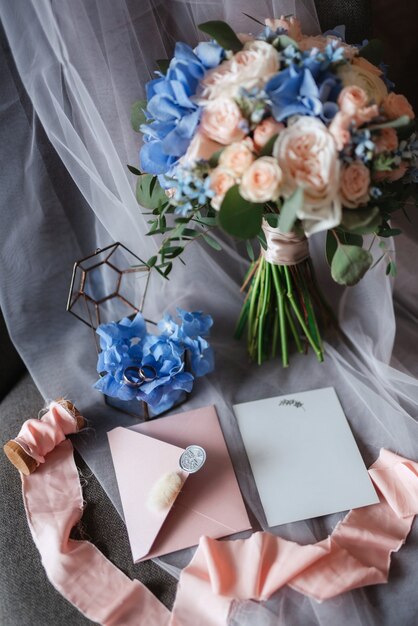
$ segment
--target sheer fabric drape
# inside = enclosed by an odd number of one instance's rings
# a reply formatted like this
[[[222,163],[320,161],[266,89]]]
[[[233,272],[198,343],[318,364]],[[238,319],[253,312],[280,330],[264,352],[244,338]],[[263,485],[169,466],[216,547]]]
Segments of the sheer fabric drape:
[[[169,56],[177,39],[195,43],[200,36],[195,24],[211,19],[227,19],[238,32],[258,29],[244,12],[261,20],[266,16],[297,13],[309,33],[319,29],[314,5],[310,2],[295,2],[215,0],[211,2],[96,0],[22,0],[14,3],[1,0],[0,14],[18,71],[35,113],[29,113],[7,67],[1,71],[5,79],[0,113],[4,121],[10,108],[18,110],[19,127],[0,129],[6,157],[3,174],[8,184],[2,187],[0,300],[11,335],[43,395],[49,399],[66,393],[90,420],[90,429],[76,444],[120,511],[120,504],[105,432],[117,424],[131,425],[130,419],[104,406],[101,395],[90,388],[95,378],[95,350],[89,331],[64,312],[72,262],[113,240],[119,240],[145,259],[155,252],[157,242],[146,236],[147,222],[135,200],[132,177],[125,164],[136,164],[140,138],[130,129],[130,104],[144,95],[144,86],[155,68],[154,60]],[[178,265],[168,283],[154,276],[145,313],[153,318],[176,306],[204,309],[215,317],[213,340],[217,356],[216,372],[196,385],[194,395],[184,409],[215,403],[217,408],[242,490],[257,527],[265,527],[265,521],[232,412],[232,403],[331,385],[335,386],[366,463],[371,464],[382,446],[418,460],[418,375],[417,284],[412,261],[418,252],[416,220],[397,241],[398,275],[395,282],[395,309],[392,298],[393,283],[385,276],[384,263],[378,264],[358,286],[344,291],[330,281],[320,237],[311,240],[311,252],[327,297],[337,309],[347,340],[329,337],[324,365],[317,364],[311,356],[294,356],[287,371],[273,361],[260,368],[247,362],[244,345],[231,339],[241,300],[239,286],[248,264],[241,246],[226,240],[221,254],[197,245],[187,250],[185,267]],[[321,625],[412,624],[418,608],[415,589],[418,578],[418,563],[413,553],[418,543],[418,533],[414,530],[404,550],[397,556],[389,586],[356,591],[320,605],[286,588],[266,603],[236,603],[231,619],[232,625]],[[340,515],[275,528],[283,536],[303,543],[319,540],[332,530]],[[61,180],[45,154],[40,124],[74,182]],[[168,556],[160,562],[175,575],[190,558],[190,550]]]

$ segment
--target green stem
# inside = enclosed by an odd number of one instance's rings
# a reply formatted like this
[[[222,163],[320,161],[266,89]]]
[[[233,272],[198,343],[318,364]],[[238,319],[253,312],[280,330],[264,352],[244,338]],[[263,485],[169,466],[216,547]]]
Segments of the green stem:
[[[286,317],[294,339],[295,341],[296,347],[298,352],[302,354],[303,352],[304,354],[304,349],[301,341],[294,321],[290,311],[289,310],[289,306],[287,302],[285,302],[285,309]]]
[[[263,360],[263,355],[264,339],[263,334],[265,317],[270,295],[270,267],[269,263],[263,263],[264,270],[264,274],[262,283],[264,288],[262,306],[260,315],[259,319],[258,332],[258,343],[257,347],[258,357],[258,364],[261,365]]]
[[[287,289],[287,297],[288,297],[294,312],[302,329],[317,357],[318,361],[323,362],[323,354],[322,350],[318,347],[313,338],[300,312],[295,300],[292,286],[290,273],[288,267],[284,265],[284,271],[286,279]]]
[[[263,259],[261,256],[259,263],[256,273],[251,286],[250,297],[250,305],[248,319],[248,345],[250,346],[252,339],[253,326],[254,314],[254,310],[256,305],[257,299],[258,290],[261,277],[260,269]]]
[[[285,320],[284,294],[284,290],[281,285],[279,271],[278,267],[276,265],[272,265],[273,279],[276,291],[278,303],[279,322],[281,345],[281,350],[283,368],[289,366],[287,336]]]

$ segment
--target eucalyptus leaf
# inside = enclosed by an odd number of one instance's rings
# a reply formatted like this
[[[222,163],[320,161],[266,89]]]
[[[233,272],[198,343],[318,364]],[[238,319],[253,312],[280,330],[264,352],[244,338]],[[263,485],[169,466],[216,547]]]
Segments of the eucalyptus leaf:
[[[136,199],[140,205],[147,209],[157,210],[167,203],[167,197],[165,193],[154,176],[150,174],[143,174],[138,177],[136,188]]]
[[[369,209],[344,210],[341,225],[345,229],[351,232],[359,234],[366,234],[376,232],[382,221],[379,208],[377,207],[373,207]]]
[[[411,121],[408,115],[403,115],[393,120],[370,127],[370,130],[375,131],[373,130],[378,130],[386,128],[400,128],[405,127],[410,125]]]
[[[199,29],[217,41],[218,44],[227,50],[232,50],[233,52],[237,52],[243,48],[243,45],[236,34],[228,24],[222,21],[209,21],[199,25]]]
[[[278,214],[272,213],[268,213],[264,215],[264,219],[266,220],[270,227],[275,228],[277,228],[279,223],[280,215]]]
[[[279,226],[280,230],[284,233],[290,232],[297,218],[297,214],[301,209],[303,205],[304,199],[304,192],[302,188],[298,187],[295,191],[284,203],[281,209],[279,222]]]
[[[218,251],[222,250],[222,248],[220,244],[213,238],[206,234],[205,234],[201,236],[203,237],[203,238],[206,243],[215,250]]]
[[[337,249],[332,259],[331,268],[331,273],[334,281],[340,284],[350,286],[354,285],[360,281],[372,264],[373,258],[369,252],[357,246],[344,245],[339,244]]]
[[[373,64],[377,66],[383,61],[384,47],[382,41],[378,39],[371,39],[366,45],[361,48],[359,52],[359,56],[364,58]]]
[[[145,114],[145,110],[147,105],[147,100],[140,100],[136,102],[131,106],[131,123],[132,127],[135,132],[140,132],[140,126],[147,121]]]
[[[243,239],[249,239],[258,235],[261,229],[262,218],[264,209],[264,204],[254,204],[242,198],[240,194],[238,185],[234,185],[227,192],[222,203],[218,216],[219,223],[222,229],[230,235]]]
[[[254,262],[255,258],[253,247],[251,241],[252,240],[247,240],[246,243],[247,254],[248,254],[250,260]]]

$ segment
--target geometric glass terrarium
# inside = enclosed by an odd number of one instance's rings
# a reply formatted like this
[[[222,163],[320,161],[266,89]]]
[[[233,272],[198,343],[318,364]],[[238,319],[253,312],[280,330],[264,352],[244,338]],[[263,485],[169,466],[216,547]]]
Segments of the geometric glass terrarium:
[[[98,336],[95,331],[100,324],[106,324],[113,321],[117,322],[126,317],[132,317],[143,310],[150,274],[150,267],[121,243],[115,243],[102,249],[98,249],[92,254],[78,261],[74,265],[67,305],[67,310],[92,329],[95,341],[97,352],[101,352]],[[163,414],[157,410],[153,410],[143,400],[123,400],[105,395],[105,400],[107,404],[139,419],[146,420]],[[186,400],[188,394],[184,392],[176,405],[180,404]],[[149,319],[144,321],[153,324]]]

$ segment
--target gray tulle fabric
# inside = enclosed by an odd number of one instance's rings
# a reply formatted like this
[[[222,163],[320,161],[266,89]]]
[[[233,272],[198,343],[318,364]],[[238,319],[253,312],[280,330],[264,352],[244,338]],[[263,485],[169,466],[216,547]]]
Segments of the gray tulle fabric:
[[[4,122],[13,109],[15,125],[0,124],[2,163],[0,247],[0,304],[13,340],[45,399],[67,394],[87,417],[91,427],[74,442],[121,513],[121,508],[105,432],[116,425],[132,425],[132,419],[104,405],[103,397],[91,388],[95,378],[96,352],[90,330],[64,311],[73,262],[112,241],[121,241],[141,257],[147,258],[156,251],[156,242],[145,235],[148,227],[134,196],[134,181],[125,164],[136,165],[140,139],[130,128],[130,104],[144,95],[144,84],[151,77],[155,59],[168,58],[177,39],[194,43],[200,38],[195,24],[211,19],[227,19],[238,32],[257,28],[244,12],[259,18],[296,12],[307,32],[316,33],[319,27],[313,3],[236,0],[216,0],[209,2],[99,0],[22,0],[0,2],[0,15],[26,95],[19,89],[2,57],[3,86],[0,122]],[[247,362],[245,345],[231,339],[242,298],[238,289],[249,262],[242,248],[225,238],[222,254],[198,245],[188,247],[185,267],[178,263],[168,283],[153,275],[145,312],[153,320],[177,306],[208,311],[214,318],[213,342],[217,358],[216,373],[197,382],[192,398],[180,410],[216,404],[242,491],[254,520],[254,528],[266,527],[264,517],[231,409],[233,403],[331,385],[335,386],[366,464],[377,458],[381,446],[418,460],[418,365],[416,355],[418,346],[416,261],[418,253],[417,218],[411,224],[403,219],[404,234],[395,240],[398,274],[395,282],[385,276],[385,263],[379,263],[358,286],[344,290],[330,280],[320,235],[311,238],[311,251],[323,289],[337,311],[346,340],[331,335],[327,339],[325,363],[318,364],[312,355],[293,356],[290,369],[283,370],[277,360],[258,367]],[[335,626],[413,624],[417,623],[418,531],[414,528],[404,548],[393,559],[389,584],[358,590],[319,604],[285,587],[265,603],[236,603],[229,622],[235,625]],[[319,541],[331,531],[343,514],[278,527],[271,531],[303,543]],[[162,558],[159,562],[176,576],[189,559],[192,549]],[[55,157],[46,149],[44,132],[56,151]],[[71,178],[53,164],[60,157]],[[373,243],[372,250],[377,260],[379,251]]]

